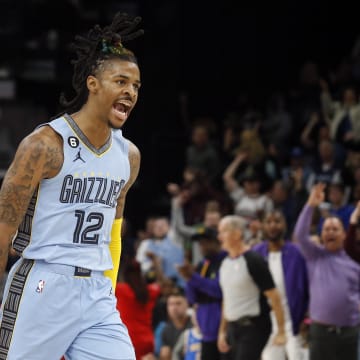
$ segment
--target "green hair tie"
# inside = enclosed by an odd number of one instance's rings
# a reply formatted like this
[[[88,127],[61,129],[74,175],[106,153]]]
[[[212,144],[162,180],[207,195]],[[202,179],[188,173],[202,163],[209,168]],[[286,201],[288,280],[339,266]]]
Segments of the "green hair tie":
[[[109,45],[107,41],[104,39],[102,39],[102,46],[101,51],[106,54],[110,54],[109,53],[117,55],[121,55],[127,53],[127,51],[121,43],[120,41],[119,41],[113,45]]]

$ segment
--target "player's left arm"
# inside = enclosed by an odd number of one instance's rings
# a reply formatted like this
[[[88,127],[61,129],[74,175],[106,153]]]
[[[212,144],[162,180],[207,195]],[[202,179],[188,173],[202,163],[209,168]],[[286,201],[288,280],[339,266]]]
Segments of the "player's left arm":
[[[138,176],[139,172],[141,159],[141,155],[139,150],[133,143],[129,142],[129,154],[130,172],[130,176],[128,181],[122,190],[118,199],[117,204],[115,219],[112,227],[111,234],[111,238],[109,246],[110,252],[112,257],[113,267],[111,270],[106,270],[104,273],[105,276],[109,277],[112,282],[113,289],[115,290],[120,262],[121,250],[121,228],[125,204],[126,195],[128,191],[134,183]]]

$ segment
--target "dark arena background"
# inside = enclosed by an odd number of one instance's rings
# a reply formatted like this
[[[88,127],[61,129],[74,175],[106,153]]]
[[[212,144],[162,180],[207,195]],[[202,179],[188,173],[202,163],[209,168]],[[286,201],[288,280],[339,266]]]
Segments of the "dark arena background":
[[[76,33],[80,33],[94,23],[107,24],[117,10],[142,16],[145,35],[128,45],[139,58],[143,84],[138,104],[125,126],[123,134],[139,146],[142,153],[142,164],[139,178],[128,195],[125,213],[134,231],[142,227],[148,215],[169,213],[170,198],[165,185],[170,182],[181,183],[185,160],[185,151],[190,142],[190,127],[198,119],[211,119],[215,129],[213,135],[214,142],[221,148],[224,126],[231,117],[251,110],[265,115],[270,100],[279,95],[285,100],[292,117],[292,131],[288,142],[295,145],[299,143],[299,133],[304,127],[306,110],[319,107],[319,78],[329,82],[337,97],[340,83],[358,83],[360,78],[359,21],[354,6],[347,3],[311,0],[292,0],[279,2],[160,0],[137,1],[103,0],[68,0],[0,0],[0,129],[1,173],[3,177],[18,142],[37,125],[57,113],[60,91],[71,94],[71,70],[68,44]],[[213,182],[222,190],[221,175]],[[259,120],[255,117],[249,122]]]

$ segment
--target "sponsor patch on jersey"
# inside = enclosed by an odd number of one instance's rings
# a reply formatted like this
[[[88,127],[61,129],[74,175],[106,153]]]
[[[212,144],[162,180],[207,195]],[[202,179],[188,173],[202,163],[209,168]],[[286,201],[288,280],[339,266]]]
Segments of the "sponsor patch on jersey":
[[[69,147],[76,148],[79,146],[79,139],[77,137],[71,136],[69,137],[68,138],[68,144],[71,146]]]
[[[43,280],[39,280],[38,285],[36,289],[36,292],[41,293],[42,293],[43,289],[44,289],[45,281]]]

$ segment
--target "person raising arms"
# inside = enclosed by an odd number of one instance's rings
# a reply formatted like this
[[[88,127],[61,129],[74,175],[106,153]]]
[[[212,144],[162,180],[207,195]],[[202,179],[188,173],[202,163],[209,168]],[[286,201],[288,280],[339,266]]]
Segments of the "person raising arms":
[[[293,235],[293,240],[298,243],[307,263],[309,278],[309,289],[310,293],[309,314],[311,321],[309,332],[309,342],[310,360],[320,360],[324,359],[335,360],[357,360],[357,353],[360,318],[359,308],[360,304],[360,266],[347,255],[344,248],[346,233],[342,220],[338,216],[331,214],[325,219],[320,234],[320,245],[313,242],[310,237],[312,220],[315,211],[325,199],[325,190],[326,184],[321,182],[314,185],[296,223]]]

